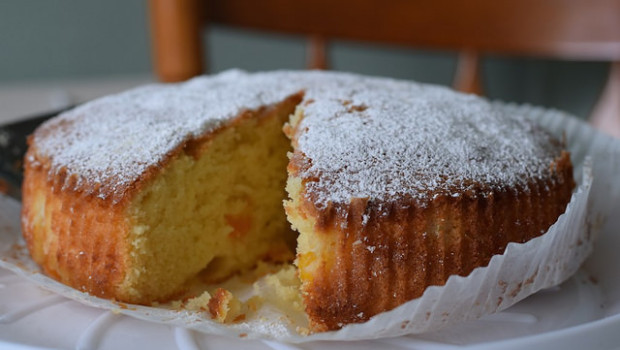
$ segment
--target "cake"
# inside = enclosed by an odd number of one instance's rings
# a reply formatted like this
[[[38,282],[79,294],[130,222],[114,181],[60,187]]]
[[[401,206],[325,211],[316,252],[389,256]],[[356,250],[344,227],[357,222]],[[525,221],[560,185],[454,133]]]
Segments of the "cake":
[[[25,161],[22,228],[31,256],[51,277],[95,296],[142,305],[175,299],[193,277],[218,282],[261,261],[289,261],[295,258],[303,303],[312,331],[325,331],[360,322],[421,295],[428,286],[444,284],[450,275],[468,275],[474,268],[486,265],[494,254],[501,254],[509,242],[524,242],[545,232],[565,209],[574,187],[570,158],[561,142],[522,117],[510,115],[480,97],[458,93],[442,87],[341,73],[315,72],[277,72],[253,73],[230,71],[213,76],[196,78],[182,84],[154,84],[89,102],[43,124],[30,138]]]

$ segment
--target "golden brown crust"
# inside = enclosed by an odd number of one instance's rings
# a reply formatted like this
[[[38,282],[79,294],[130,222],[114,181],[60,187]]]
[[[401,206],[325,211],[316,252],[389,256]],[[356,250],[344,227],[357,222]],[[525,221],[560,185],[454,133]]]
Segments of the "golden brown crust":
[[[374,315],[394,308],[421,295],[429,285],[443,285],[450,275],[467,276],[475,267],[486,266],[493,255],[502,253],[509,242],[524,242],[545,232],[565,209],[570,199],[574,185],[569,155],[565,151],[553,166],[555,170],[551,179],[532,183],[526,190],[497,191],[483,195],[464,194],[459,197],[439,196],[425,206],[417,205],[415,201],[402,200],[388,205],[372,203],[365,199],[354,200],[349,207],[330,206],[318,211],[307,197],[301,209],[304,216],[313,216],[316,220],[315,230],[316,238],[334,247],[321,258],[321,265],[312,278],[304,282],[302,289],[307,312],[314,332],[338,329],[347,324],[366,321]]]
[[[42,266],[48,275],[79,290],[98,296],[108,298],[119,297],[119,291],[115,289],[123,279],[128,263],[127,257],[129,248],[124,238],[127,228],[127,224],[123,215],[123,206],[111,205],[110,201],[104,201],[91,194],[64,190],[60,184],[64,183],[64,175],[51,182],[48,177],[49,164],[38,162],[26,162],[23,187],[22,220],[22,230],[33,260]],[[31,146],[27,156],[36,153],[36,147]]]

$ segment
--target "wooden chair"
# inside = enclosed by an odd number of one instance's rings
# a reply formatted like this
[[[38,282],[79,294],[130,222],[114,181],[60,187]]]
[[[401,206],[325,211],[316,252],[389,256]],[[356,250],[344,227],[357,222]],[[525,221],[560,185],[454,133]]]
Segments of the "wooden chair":
[[[202,30],[205,25],[213,24],[305,35],[309,40],[308,68],[326,69],[328,65],[327,54],[327,41],[334,38],[359,41],[388,43],[420,48],[456,50],[460,53],[453,86],[460,91],[482,94],[483,90],[480,78],[480,56],[488,53],[567,60],[606,61],[611,62],[608,80],[601,96],[590,117],[593,124],[609,133],[620,137],[620,0],[472,0],[468,1],[444,0],[208,0],[150,0],[150,13],[155,69],[159,80],[170,82],[183,80],[205,72]]]

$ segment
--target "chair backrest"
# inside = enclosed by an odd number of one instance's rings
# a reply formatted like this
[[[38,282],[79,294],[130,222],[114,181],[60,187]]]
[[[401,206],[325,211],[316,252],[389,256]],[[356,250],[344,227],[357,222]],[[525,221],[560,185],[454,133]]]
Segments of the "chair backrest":
[[[204,25],[213,24],[305,35],[309,38],[309,68],[328,68],[327,44],[330,39],[340,39],[398,44],[413,47],[455,50],[460,53],[453,86],[461,91],[483,94],[479,71],[480,56],[489,53],[570,60],[611,61],[609,80],[592,117],[593,122],[620,136],[620,0],[473,0],[465,1],[443,0],[164,0],[150,0],[150,9],[155,67],[161,81],[180,81],[205,72],[201,31]]]

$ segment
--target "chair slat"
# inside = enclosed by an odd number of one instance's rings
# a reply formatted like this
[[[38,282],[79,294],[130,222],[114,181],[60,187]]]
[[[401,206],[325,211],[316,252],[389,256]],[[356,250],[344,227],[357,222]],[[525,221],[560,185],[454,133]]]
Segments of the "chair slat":
[[[399,44],[408,46],[457,50],[468,48],[484,53],[500,53],[566,59],[580,59],[614,61],[620,59],[620,0],[472,0],[464,1],[442,0],[360,0],[348,1],[318,0],[307,1],[273,0],[208,0],[206,13],[209,23],[306,35],[310,33],[319,34],[330,39],[344,39]]]

